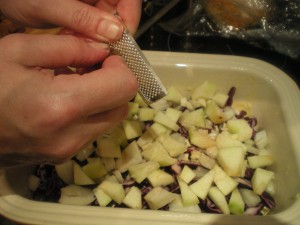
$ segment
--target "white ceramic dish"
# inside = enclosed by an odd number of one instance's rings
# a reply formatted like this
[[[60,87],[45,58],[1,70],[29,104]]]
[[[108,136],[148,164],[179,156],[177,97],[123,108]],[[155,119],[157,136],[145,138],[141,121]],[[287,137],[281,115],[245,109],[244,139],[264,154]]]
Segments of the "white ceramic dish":
[[[38,224],[73,225],[77,224],[134,225],[148,225],[158,224],[165,225],[188,224],[217,225],[243,225],[264,225],[268,224],[277,225],[300,225],[300,219],[300,168],[300,95],[299,88],[288,76],[278,69],[268,64],[258,60],[247,58],[228,56],[157,52],[145,52],[146,56],[166,85],[185,86],[194,86],[206,80],[216,83],[221,90],[226,91],[232,86],[237,86],[236,100],[243,100],[250,101],[253,106],[254,113],[258,118],[260,125],[266,129],[269,135],[270,147],[276,158],[276,163],[273,168],[276,173],[276,181],[277,193],[275,197],[277,207],[270,216],[230,216],[210,214],[197,214],[160,211],[107,208],[80,206],[71,206],[53,203],[39,202],[30,200],[26,182],[27,177],[33,167],[16,168],[0,172],[0,214],[15,221],[27,224]]]

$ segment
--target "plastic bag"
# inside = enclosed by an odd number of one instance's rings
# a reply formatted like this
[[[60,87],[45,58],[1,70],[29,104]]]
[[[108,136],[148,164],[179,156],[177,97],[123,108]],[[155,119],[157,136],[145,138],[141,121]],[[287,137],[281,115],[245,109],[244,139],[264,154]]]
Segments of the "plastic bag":
[[[206,0],[191,0],[188,9],[181,15],[169,21],[159,24],[162,28],[171,33],[182,36],[217,36],[227,38],[235,38],[243,40],[258,47],[267,48],[289,56],[300,61],[300,1],[296,0]]]

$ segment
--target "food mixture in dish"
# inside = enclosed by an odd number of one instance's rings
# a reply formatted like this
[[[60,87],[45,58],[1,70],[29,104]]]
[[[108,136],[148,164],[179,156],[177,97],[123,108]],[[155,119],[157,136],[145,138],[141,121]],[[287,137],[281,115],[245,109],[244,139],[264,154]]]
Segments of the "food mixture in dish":
[[[275,207],[274,171],[269,168],[275,162],[268,147],[267,131],[259,126],[258,120],[252,113],[251,103],[234,101],[236,88],[232,87],[227,93],[220,92],[215,84],[208,80],[196,87],[182,90],[174,86],[168,88],[168,95],[162,99],[148,106],[138,94],[129,104],[129,110],[127,118],[118,126],[100,137],[96,141],[80,151],[75,157],[60,165],[39,165],[34,173],[29,177],[28,184],[34,200],[57,202],[64,204],[87,205],[102,207],[123,207],[137,209],[165,210],[181,212],[208,213],[266,215]]]

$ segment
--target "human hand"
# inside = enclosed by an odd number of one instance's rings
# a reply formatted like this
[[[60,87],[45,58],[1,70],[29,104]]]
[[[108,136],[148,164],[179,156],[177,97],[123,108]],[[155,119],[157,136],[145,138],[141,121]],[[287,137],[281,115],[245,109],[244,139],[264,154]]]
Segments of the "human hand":
[[[0,164],[5,165],[24,163],[59,162],[72,156],[81,148],[92,141],[105,131],[120,122],[127,115],[127,103],[135,94],[137,90],[137,80],[119,56],[113,56],[106,58],[109,52],[103,44],[95,42],[88,42],[70,35],[37,35],[15,34],[0,39],[0,82],[1,86],[0,93]],[[55,76],[49,68],[63,68],[67,66],[86,67],[92,65],[103,60],[102,68],[83,75],[75,74],[62,74]]]
[[[118,40],[122,36],[123,27],[119,20],[113,15],[117,12],[122,19],[124,23],[131,33],[135,33],[139,22],[141,11],[141,0],[84,0],[80,1],[76,0],[59,0],[43,1],[27,0],[23,1],[15,0],[0,0],[0,7],[2,12],[10,19],[26,26],[41,28],[52,26],[54,25],[64,27],[89,38],[99,41],[105,41],[105,42]]]

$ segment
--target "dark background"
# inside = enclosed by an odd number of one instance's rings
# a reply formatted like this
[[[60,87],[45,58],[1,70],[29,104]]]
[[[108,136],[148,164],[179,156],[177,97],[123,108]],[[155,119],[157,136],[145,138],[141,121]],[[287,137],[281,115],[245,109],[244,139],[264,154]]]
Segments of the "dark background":
[[[300,59],[296,60],[286,55],[277,52],[269,46],[264,47],[256,47],[253,43],[249,43],[246,41],[235,38],[223,38],[219,36],[202,37],[180,36],[168,32],[161,27],[162,22],[170,21],[171,19],[176,18],[187,10],[189,0],[183,0],[179,1],[171,8],[162,13],[161,13],[168,5],[171,5],[172,0],[144,0],[143,5],[142,20],[141,18],[140,28],[144,28],[146,23],[152,22],[150,27],[141,33],[137,32],[138,36],[136,40],[142,50],[166,51],[177,52],[186,52],[212,54],[217,54],[243,56],[256,58],[269,63],[279,68],[287,74],[300,86]],[[155,21],[155,17],[158,17],[159,14],[159,19]]]

